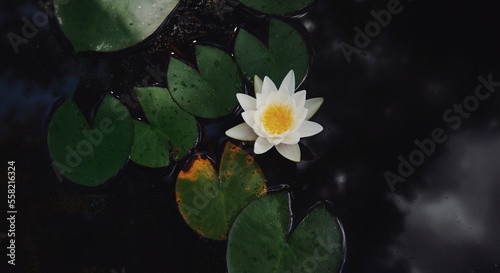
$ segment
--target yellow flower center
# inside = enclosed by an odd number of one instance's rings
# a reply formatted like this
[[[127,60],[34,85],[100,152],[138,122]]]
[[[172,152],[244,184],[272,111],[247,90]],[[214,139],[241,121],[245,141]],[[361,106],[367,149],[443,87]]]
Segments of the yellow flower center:
[[[289,106],[281,104],[273,104],[266,107],[261,114],[261,120],[263,124],[265,130],[270,134],[281,134],[287,131],[292,127],[294,120],[293,114],[293,110]]]

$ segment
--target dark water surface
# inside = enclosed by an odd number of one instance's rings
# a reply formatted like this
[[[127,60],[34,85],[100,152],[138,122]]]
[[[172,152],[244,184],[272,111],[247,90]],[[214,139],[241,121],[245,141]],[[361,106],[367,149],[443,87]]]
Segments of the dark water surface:
[[[303,87],[310,97],[325,97],[325,103],[313,119],[326,128],[320,135],[302,140],[304,157],[308,159],[295,166],[274,152],[257,158],[271,185],[289,184],[294,197],[295,216],[298,220],[320,199],[330,200],[334,214],[342,221],[347,239],[347,256],[343,272],[439,273],[443,272],[480,273],[500,272],[500,123],[500,86],[480,89],[480,96],[490,96],[474,105],[475,89],[484,81],[500,82],[500,50],[498,5],[493,1],[400,1],[401,9],[359,53],[352,54],[350,63],[341,50],[342,42],[354,46],[355,26],[363,29],[373,18],[369,11],[387,9],[387,1],[342,1],[318,0],[307,14],[297,20],[309,31],[314,54],[313,63]],[[218,17],[202,15],[204,1],[183,10],[166,25],[154,41],[117,54],[74,54],[54,22],[44,27],[15,53],[6,36],[9,32],[20,33],[24,17],[31,18],[40,8],[35,1],[2,1],[0,8],[0,144],[2,164],[6,169],[8,159],[16,161],[18,219],[17,220],[16,270],[7,272],[226,272],[225,258],[226,244],[201,238],[186,225],[177,210],[172,176],[178,168],[148,169],[129,163],[122,173],[102,187],[91,189],[79,187],[67,181],[59,182],[51,167],[46,145],[46,123],[54,106],[62,96],[73,95],[90,119],[95,104],[103,93],[112,90],[125,96],[132,86],[139,84],[165,84],[150,78],[146,67],[158,67],[161,72],[171,51],[184,54],[187,59],[192,58],[192,38],[230,48],[234,28],[242,24],[258,30],[266,25],[238,9],[226,15],[223,24]],[[224,142],[223,131],[242,121],[237,117],[230,117],[214,122],[203,120],[203,137],[198,149],[216,157]],[[421,161],[402,183],[396,183],[393,193],[383,174],[396,173],[401,160]],[[435,129],[440,143],[427,144],[428,155],[418,159],[417,142],[429,143]],[[7,221],[0,220],[0,233],[7,231]],[[6,241],[1,237],[1,253],[5,253]],[[6,194],[1,194],[0,204],[6,204]],[[7,211],[1,205],[2,220]],[[457,104],[469,104],[461,110]]]

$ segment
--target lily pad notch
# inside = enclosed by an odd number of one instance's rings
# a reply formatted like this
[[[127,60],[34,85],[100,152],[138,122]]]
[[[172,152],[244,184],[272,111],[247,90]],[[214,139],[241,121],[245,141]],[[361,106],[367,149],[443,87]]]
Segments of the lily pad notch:
[[[49,123],[47,139],[49,153],[55,171],[73,182],[85,186],[95,187],[102,184],[114,176],[123,168],[129,157],[133,136],[132,120],[128,110],[119,100],[110,95],[106,95],[102,101],[93,122],[89,125],[77,105],[70,98],[59,106],[53,114]]]
[[[167,83],[172,97],[179,105],[183,109],[187,112],[195,116],[203,118],[219,118],[230,114],[237,106],[236,94],[243,91],[241,91],[243,87],[240,69],[230,54],[214,46],[200,45],[196,45],[195,48],[197,70],[192,66],[175,57],[171,57],[168,67],[167,74]]]
[[[149,123],[137,120],[133,120],[134,128],[134,140],[131,153],[131,160],[140,165],[153,168],[164,167],[170,165],[171,161],[176,161],[188,155],[191,149],[197,144],[199,133],[198,125],[195,117],[186,112],[177,105],[173,100],[168,90],[160,87],[136,87],[135,91],[138,97],[139,102],[144,112]]]
[[[328,273],[340,273],[344,260],[344,235],[340,222],[331,215],[324,203],[318,203],[304,219],[291,232],[292,224],[290,201],[290,195],[287,191],[269,194],[252,202],[242,211],[234,222],[228,237],[227,261],[228,273],[258,272],[279,273],[301,273],[305,272]]]
[[[266,76],[272,79],[283,79],[291,69],[295,72],[296,87],[305,79],[311,60],[310,46],[299,31],[284,21],[273,19],[269,20],[268,43],[264,44],[261,40],[243,28],[239,28],[235,41],[234,50],[235,58],[247,80],[253,83],[255,74],[262,79]]]

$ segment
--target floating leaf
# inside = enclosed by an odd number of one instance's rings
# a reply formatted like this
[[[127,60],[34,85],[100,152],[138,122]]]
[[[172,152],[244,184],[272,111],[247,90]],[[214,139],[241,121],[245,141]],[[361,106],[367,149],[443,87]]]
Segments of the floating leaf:
[[[291,235],[290,198],[288,193],[277,193],[268,195],[252,202],[243,210],[234,222],[228,237],[227,264],[229,273],[259,272],[274,273],[301,273],[305,272],[326,273],[340,272],[343,261],[343,234],[339,223],[327,210],[324,204],[317,205],[296,228]]]
[[[64,176],[75,183],[87,186],[98,186],[117,174],[129,157],[132,141],[132,121],[126,107],[113,97],[108,95],[103,100],[91,126],[90,127],[79,109],[72,100],[67,100],[56,110],[51,119],[48,130],[48,146],[54,168]]]
[[[175,101],[184,109],[193,115],[205,118],[215,118],[224,116],[229,114],[234,110],[237,105],[236,93],[241,92],[242,86],[239,68],[230,55],[220,49],[214,47],[198,45],[195,48],[197,65],[199,72],[187,64],[175,58],[171,58],[167,73],[169,89]]]
[[[252,9],[263,13],[274,14],[285,14],[297,11],[303,9],[315,1],[313,0],[255,0],[240,0],[241,3],[248,7]]]
[[[177,160],[182,157],[186,156],[191,148],[195,145],[198,137],[198,130],[197,123],[194,117],[184,111],[174,102],[167,89],[156,87],[147,87],[143,88],[135,88],[140,104],[150,124],[134,120],[134,143],[132,147],[131,159],[138,164],[149,167],[162,167],[170,165],[170,149],[171,149],[173,160]]]
[[[126,48],[138,43],[152,34],[163,22],[176,6],[180,0],[129,0],[125,1],[103,0],[78,0],[74,1],[62,0],[54,0],[55,11],[62,30],[73,46],[76,51],[114,51]]]
[[[268,47],[259,40],[244,29],[240,29],[235,42],[235,58],[247,78],[252,81],[255,74],[262,78],[267,76],[276,81],[283,79],[290,70],[294,70],[296,79],[296,85],[300,84],[306,74],[308,68],[310,56],[305,42],[300,33],[291,26],[279,20],[272,19],[270,23]]]
[[[193,160],[187,170],[180,171],[176,185],[176,197],[180,211],[187,224],[197,232],[207,238],[219,240],[227,239],[227,234],[231,225],[238,214],[248,203],[266,193],[266,182],[259,166],[250,155],[237,146],[228,142],[225,147],[220,164],[219,175],[209,160],[200,156]]]

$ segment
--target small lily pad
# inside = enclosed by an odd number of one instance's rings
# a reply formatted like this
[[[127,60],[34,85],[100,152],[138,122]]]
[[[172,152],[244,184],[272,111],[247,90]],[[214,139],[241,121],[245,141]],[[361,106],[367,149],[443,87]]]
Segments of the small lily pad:
[[[231,55],[215,47],[198,45],[195,47],[198,72],[191,66],[175,58],[170,59],[167,75],[169,89],[174,100],[184,109],[188,112],[196,116],[206,118],[218,118],[229,114],[236,108],[237,104],[236,94],[241,92],[242,87],[240,71],[237,65]]]
[[[176,198],[179,209],[184,219],[189,226],[204,237],[216,240],[225,240],[232,224],[239,212],[250,202],[266,193],[266,182],[260,168],[251,155],[228,141],[225,147],[222,157],[218,174],[209,159],[198,156],[189,164],[186,170],[179,171],[176,186]]]
[[[240,29],[235,42],[235,59],[243,71],[245,76],[252,82],[255,74],[262,78],[266,76],[274,80],[283,79],[290,70],[294,70],[296,79],[296,87],[300,84],[304,78],[308,69],[310,57],[306,43],[299,32],[294,28],[286,23],[275,19],[271,19],[268,37],[268,45],[266,45],[257,38],[244,29]]]
[[[129,0],[125,1],[105,0],[78,0],[74,1],[62,0],[54,0],[54,6],[56,15],[62,30],[77,52],[84,51],[114,51],[126,48],[138,43],[148,37],[158,28],[177,5],[180,0]]]
[[[141,106],[150,124],[140,121],[134,120],[134,141],[131,153],[131,160],[141,165],[149,167],[164,167],[170,165],[170,151],[173,160],[177,160],[187,155],[192,147],[196,144],[198,136],[198,131],[197,122],[195,118],[183,110],[174,102],[167,89],[156,87],[147,87],[143,88],[134,88]]]
[[[272,14],[286,14],[294,12],[303,9],[315,1],[316,0],[240,0],[241,3],[248,7],[252,9],[263,13]]]
[[[301,273],[305,272],[326,273],[339,273],[343,263],[343,234],[339,223],[327,210],[324,204],[320,203],[314,208],[290,234],[292,222],[289,193],[284,192],[268,195],[252,202],[243,210],[234,222],[228,237],[227,264],[229,273],[259,272],[274,273]]]
[[[87,122],[76,104],[71,99],[64,102],[54,113],[49,124],[48,133],[48,147],[54,168],[65,177],[78,184],[86,186],[98,186],[117,174],[129,157],[133,135],[132,121],[126,107],[115,98],[108,94],[103,100],[91,126]]]

